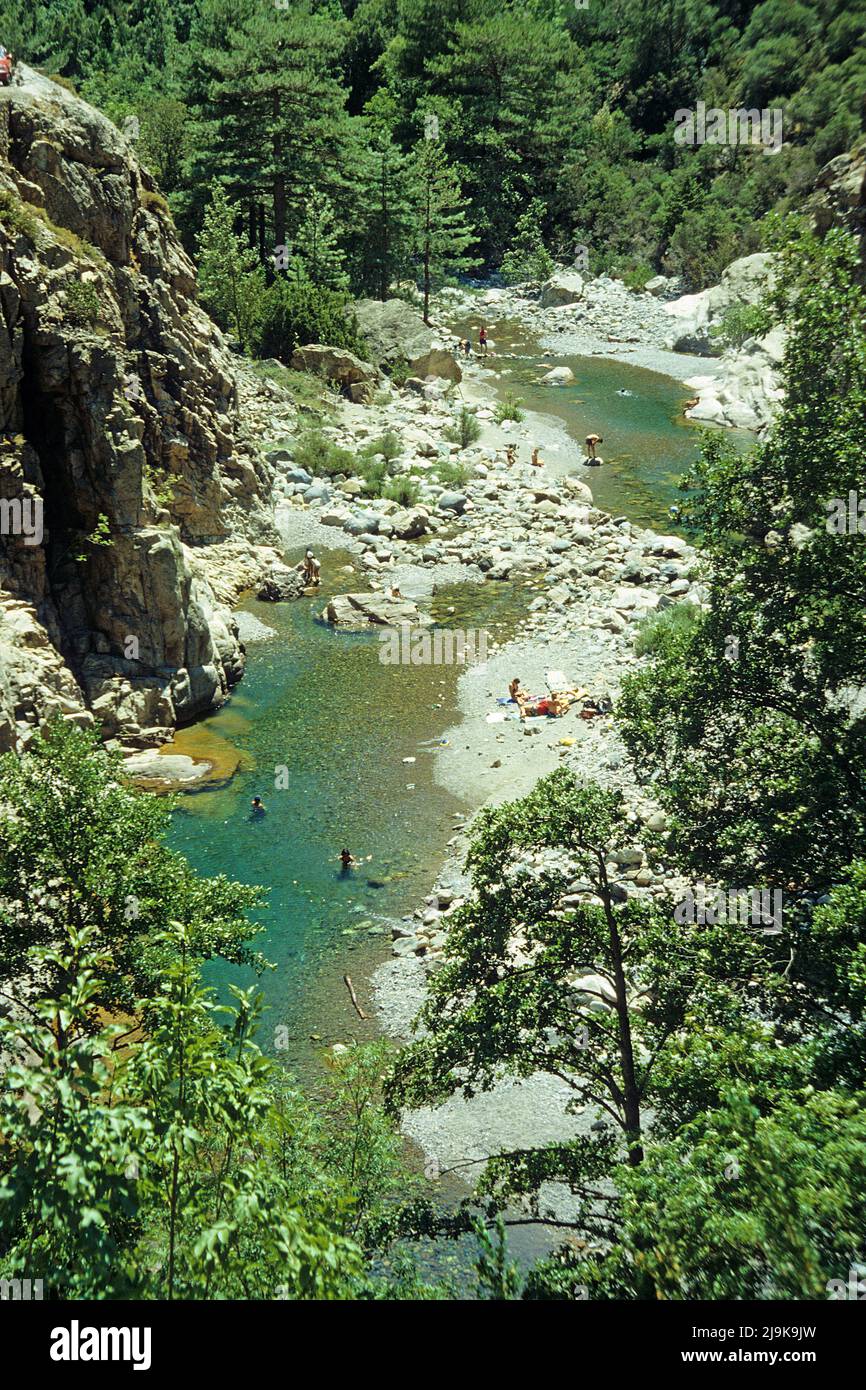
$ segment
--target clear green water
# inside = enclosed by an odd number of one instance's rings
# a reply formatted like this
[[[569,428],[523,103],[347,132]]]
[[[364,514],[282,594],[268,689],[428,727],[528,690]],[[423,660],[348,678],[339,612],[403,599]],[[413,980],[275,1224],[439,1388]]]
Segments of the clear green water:
[[[602,510],[626,515],[636,523],[669,530],[672,524],[668,508],[683,499],[677,483],[698,457],[703,428],[682,416],[683,406],[693,393],[671,378],[627,362],[603,358],[544,355],[518,325],[504,321],[490,328],[497,350],[520,354],[517,360],[492,354],[488,367],[502,375],[491,381],[498,395],[510,392],[523,398],[525,408],[562,420],[576,446],[575,451],[541,452],[550,474],[578,471],[590,486],[596,503]],[[600,434],[605,442],[597,449],[605,464],[588,470],[575,469],[587,434]],[[563,387],[541,384],[541,377],[554,366],[570,366],[576,381]],[[725,437],[739,450],[754,444],[754,436],[744,431],[724,430]],[[465,337],[470,328],[460,325]]]
[[[340,572],[349,556],[334,551],[323,556],[323,586],[317,598],[276,605],[252,602],[246,606],[279,635],[249,647],[247,674],[227,705],[204,723],[204,729],[227,739],[244,754],[245,767],[226,786],[186,795],[173,819],[172,841],[202,873],[225,874],[269,889],[268,904],[256,914],[266,929],[258,944],[276,968],[260,980],[269,1012],[261,1039],[267,1048],[277,1026],[286,1026],[292,1041],[288,1061],[305,1071],[327,1041],[374,1035],[353,1010],[342,976],[348,970],[364,1006],[367,967],[382,956],[391,931],[382,920],[411,911],[430,888],[461,805],[432,783],[433,746],[453,719],[456,667],[387,666],[379,661],[380,643],[375,634],[337,633],[316,620],[329,593],[367,587],[358,577]],[[437,596],[435,610],[454,627],[483,626],[504,635],[513,619],[513,597],[508,585],[486,585],[481,589]],[[217,962],[208,969],[209,984],[250,983],[238,969]],[[344,845],[365,863],[344,875],[338,857]],[[262,796],[267,814],[252,819],[249,804],[254,795]]]

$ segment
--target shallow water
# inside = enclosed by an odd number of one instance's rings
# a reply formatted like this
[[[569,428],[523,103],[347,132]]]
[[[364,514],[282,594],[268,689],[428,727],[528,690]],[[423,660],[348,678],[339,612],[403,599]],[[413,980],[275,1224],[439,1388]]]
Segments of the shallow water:
[[[525,409],[549,415],[564,423],[576,446],[574,451],[541,452],[551,474],[575,471],[587,434],[599,434],[605,442],[597,449],[604,465],[587,470],[577,469],[591,487],[596,504],[603,510],[628,516],[635,523],[670,530],[669,508],[684,499],[677,483],[698,458],[704,427],[686,419],[681,411],[692,393],[676,380],[627,362],[599,357],[559,356],[541,351],[518,323],[503,321],[490,328],[497,350],[488,356],[489,381],[500,397],[509,392],[522,398]],[[570,366],[576,381],[563,387],[541,383],[542,376],[554,366]],[[737,450],[751,447],[756,437],[745,431],[723,430],[724,435]],[[466,336],[470,327],[464,324],[456,330]],[[519,458],[531,447],[523,445]]]
[[[254,914],[266,929],[257,943],[276,968],[260,979],[269,1012],[260,1039],[269,1051],[278,1026],[289,1032],[289,1063],[305,1071],[327,1041],[374,1034],[356,1015],[341,977],[348,970],[362,999],[365,967],[390,937],[389,919],[412,910],[430,887],[462,804],[432,782],[434,749],[453,718],[455,681],[462,666],[383,665],[379,636],[334,631],[317,620],[329,593],[367,587],[358,577],[341,570],[349,556],[332,551],[323,556],[324,583],[318,596],[276,606],[253,601],[245,605],[278,635],[249,647],[247,673],[226,707],[194,728],[201,753],[208,754],[208,737],[217,734],[241,754],[239,770],[228,784],[186,795],[173,819],[172,842],[203,874],[223,874],[269,888],[268,904]],[[488,585],[436,597],[434,614],[455,627],[481,626],[504,636],[513,620],[515,602],[510,586]],[[229,980],[247,985],[253,976],[218,961],[207,969],[207,982],[223,990]],[[338,860],[344,846],[365,863],[345,875]],[[253,818],[249,804],[254,794],[263,797],[265,815]]]

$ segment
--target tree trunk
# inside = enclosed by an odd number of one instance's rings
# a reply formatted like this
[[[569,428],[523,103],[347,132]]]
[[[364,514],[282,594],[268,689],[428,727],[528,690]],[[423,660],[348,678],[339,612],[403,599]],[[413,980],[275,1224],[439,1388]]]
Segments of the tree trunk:
[[[279,127],[281,106],[280,95],[277,91],[273,98],[274,127],[272,144],[274,167],[273,194],[274,216],[274,229],[275,245],[285,245],[286,229],[286,191],[285,176],[282,163],[283,155],[282,135]]]
[[[599,854],[599,863],[602,886],[602,899],[609,930],[612,968],[616,994],[616,1009],[618,1021],[619,1048],[623,1082],[623,1107],[628,1147],[628,1161],[631,1166],[638,1166],[642,1161],[640,1098],[635,1074],[634,1057],[621,941],[610,897],[608,882],[603,857]]]

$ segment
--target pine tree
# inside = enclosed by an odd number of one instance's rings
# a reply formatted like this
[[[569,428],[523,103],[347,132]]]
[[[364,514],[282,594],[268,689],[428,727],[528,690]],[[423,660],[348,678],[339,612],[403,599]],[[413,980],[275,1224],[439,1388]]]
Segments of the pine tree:
[[[517,221],[514,240],[502,261],[501,272],[508,284],[524,281],[539,282],[549,278],[554,269],[554,263],[543,242],[541,231],[541,222],[545,211],[543,202],[539,199],[532,199],[528,209]]]
[[[224,328],[232,330],[246,350],[251,346],[260,312],[264,286],[264,273],[254,252],[246,248],[234,230],[239,214],[239,208],[229,201],[223,188],[214,182],[199,241],[199,293],[202,303]]]
[[[364,137],[360,145],[359,203],[352,219],[357,229],[353,259],[354,277],[360,289],[368,290],[384,301],[392,284],[408,275],[411,265],[413,216],[409,183],[409,158],[400,148],[394,136],[398,111],[390,92],[383,88],[367,105],[364,112]]]
[[[466,221],[467,202],[462,193],[458,171],[448,160],[443,144],[437,139],[424,139],[417,144],[414,151],[414,209],[415,213],[414,244],[423,289],[424,305],[423,315],[425,323],[429,323],[429,301],[432,287],[448,276],[471,268],[479,264],[478,259],[465,254],[467,248],[476,242],[475,233]]]
[[[307,195],[304,218],[295,237],[287,268],[291,277],[296,280],[307,280],[316,287],[343,290],[348,288],[349,278],[345,270],[345,257],[339,243],[339,234],[331,201],[323,192],[311,189]]]
[[[302,0],[294,0],[291,9],[278,9],[255,0],[205,0],[191,37],[189,86],[200,124],[199,173],[207,178],[219,176],[246,205],[250,245],[257,245],[263,263],[274,246],[285,245],[294,209],[300,208],[311,184],[334,193],[340,187],[349,144],[345,137],[344,94],[336,74],[345,36],[344,26],[328,14],[316,13]]]

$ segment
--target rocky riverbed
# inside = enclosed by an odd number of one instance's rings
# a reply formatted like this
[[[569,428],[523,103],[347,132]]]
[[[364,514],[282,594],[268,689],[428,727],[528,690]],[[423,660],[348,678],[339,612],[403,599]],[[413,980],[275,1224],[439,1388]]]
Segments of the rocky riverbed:
[[[449,918],[470,891],[461,867],[475,810],[526,793],[540,776],[562,764],[623,794],[634,833],[633,843],[609,867],[623,894],[654,897],[682,887],[644,853],[645,832],[663,828],[663,816],[633,772],[618,737],[615,713],[622,677],[642,664],[633,643],[641,621],[673,604],[703,601],[699,560],[685,539],[634,525],[593,505],[592,469],[558,422],[535,416],[498,423],[485,363],[471,359],[457,390],[436,378],[397,389],[384,379],[363,403],[335,397],[325,436],[350,455],[390,431],[400,443],[388,466],[392,476],[414,482],[415,496],[406,502],[364,497],[352,472],[316,479],[296,462],[298,423],[293,406],[274,389],[265,405],[250,395],[248,412],[262,411],[261,428],[285,440],[266,455],[274,474],[277,524],[286,544],[340,545],[355,557],[347,592],[357,593],[359,573],[376,596],[376,617],[393,586],[424,610],[440,586],[458,579],[507,581],[525,598],[525,611],[510,642],[465,669],[459,681],[459,717],[437,756],[436,781],[463,801],[467,812],[454,820],[451,856],[424,903],[392,926],[391,958],[376,971],[371,985],[384,1032],[404,1041],[446,947]],[[404,1118],[404,1130],[440,1169],[471,1167],[492,1151],[579,1131],[598,1117],[567,1114],[568,1087],[541,1075],[519,1082],[510,1079],[469,1102],[455,1098],[436,1110],[415,1111]],[[542,691],[548,669],[559,669],[596,699],[608,696],[615,714],[583,720],[579,702],[564,716],[518,722],[499,701],[515,674],[530,691]],[[477,440],[463,448],[447,440],[461,409],[468,408],[481,428]],[[547,1192],[551,1211],[566,1214],[567,1193]],[[539,442],[549,462],[540,468],[530,465],[531,448]]]

